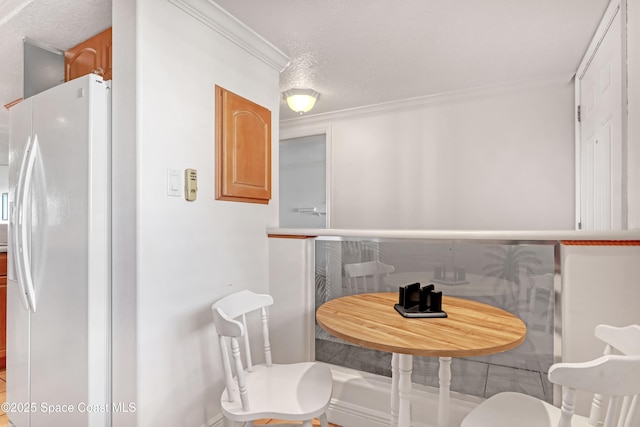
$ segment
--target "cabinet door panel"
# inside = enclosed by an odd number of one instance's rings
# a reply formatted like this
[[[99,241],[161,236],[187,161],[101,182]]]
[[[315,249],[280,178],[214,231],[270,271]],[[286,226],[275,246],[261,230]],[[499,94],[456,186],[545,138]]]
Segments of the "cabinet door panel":
[[[110,28],[101,33],[103,39],[102,42],[103,59],[102,60],[102,68],[104,71],[103,80],[112,80],[112,29]]]
[[[73,48],[73,50],[65,52],[65,81],[69,81],[87,74],[89,74],[99,69],[101,61],[99,51],[93,46],[87,46],[80,49]]]
[[[65,52],[65,82],[87,74],[94,73],[101,75],[106,80],[110,80],[112,67],[111,63],[112,29],[108,29],[88,39]]]
[[[267,203],[271,197],[271,112],[265,108],[224,89],[216,86],[216,198],[221,200],[242,201],[254,203]]]

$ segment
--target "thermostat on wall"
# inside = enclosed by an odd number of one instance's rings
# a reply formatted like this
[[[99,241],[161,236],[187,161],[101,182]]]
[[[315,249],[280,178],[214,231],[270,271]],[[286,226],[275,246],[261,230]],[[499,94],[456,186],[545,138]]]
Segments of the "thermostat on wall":
[[[188,201],[195,201],[197,194],[197,170],[193,169],[185,169],[185,199]]]

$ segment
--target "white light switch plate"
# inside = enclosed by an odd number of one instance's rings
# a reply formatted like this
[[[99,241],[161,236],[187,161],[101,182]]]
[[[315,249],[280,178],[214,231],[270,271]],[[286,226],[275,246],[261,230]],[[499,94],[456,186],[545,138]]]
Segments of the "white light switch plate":
[[[182,187],[181,184],[181,174],[179,170],[171,169],[167,169],[167,196],[179,197],[182,195],[181,192]]]

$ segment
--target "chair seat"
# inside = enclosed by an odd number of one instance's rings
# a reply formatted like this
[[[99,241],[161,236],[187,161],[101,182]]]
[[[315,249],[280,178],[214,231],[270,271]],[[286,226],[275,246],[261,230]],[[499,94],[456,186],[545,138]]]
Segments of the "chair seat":
[[[461,424],[462,427],[557,427],[561,413],[560,409],[548,403],[527,395],[511,392],[505,392],[494,395],[480,404],[467,415]],[[572,419],[572,427],[591,427],[585,417],[574,415]]]
[[[228,402],[226,388],[221,398],[222,413],[227,417],[236,421],[247,421],[262,418],[275,418],[285,420],[302,420],[316,418],[325,413],[331,399],[332,387],[332,375],[328,366],[312,362],[289,364],[274,364],[270,367],[263,365],[256,365],[251,372],[245,371],[245,378],[249,399],[249,411],[243,411],[238,388],[233,389],[234,402]]]

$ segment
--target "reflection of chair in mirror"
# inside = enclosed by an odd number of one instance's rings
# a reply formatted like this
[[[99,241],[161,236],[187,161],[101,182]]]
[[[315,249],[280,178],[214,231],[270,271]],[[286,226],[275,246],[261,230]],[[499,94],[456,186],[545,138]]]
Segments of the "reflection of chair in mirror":
[[[514,392],[498,393],[480,404],[469,413],[462,422],[461,427],[557,427],[583,427],[604,425],[604,427],[624,426],[628,427],[640,425],[640,325],[634,325],[622,328],[599,325],[596,329],[596,336],[607,344],[604,356],[587,362],[577,363],[558,363],[553,365],[549,371],[549,380],[553,383],[563,386],[563,399],[561,409],[529,395]],[[594,394],[589,417],[574,414],[575,402],[575,389]]]
[[[534,287],[533,289],[532,289],[527,322],[527,327],[529,331],[534,331],[549,334],[553,333],[553,305],[554,301],[552,289]]]
[[[212,306],[214,321],[218,335],[226,385],[220,400],[222,411],[225,417],[233,422],[235,426],[242,426],[245,422],[252,426],[254,420],[268,418],[291,421],[303,421],[302,427],[311,427],[313,418],[319,418],[323,427],[328,427],[326,412],[332,395],[332,375],[330,369],[325,365],[313,362],[306,362],[287,364],[272,364],[266,307],[272,305],[274,299],[269,295],[259,295],[245,289],[221,299]],[[261,328],[264,347],[265,364],[253,365],[246,322],[250,312],[261,317]],[[244,352],[246,367],[242,364],[241,347]],[[242,337],[242,345],[237,341]],[[230,362],[229,352],[233,357]]]
[[[348,294],[375,292],[381,291],[382,277],[387,274],[394,272],[395,268],[391,265],[385,264],[379,261],[370,261],[361,263],[345,264],[344,268],[347,279],[348,287]]]
[[[533,334],[542,336],[553,333],[554,294],[553,285],[553,274],[544,274],[542,275],[529,277],[521,280],[520,285],[518,301],[518,314],[525,322],[527,326],[527,330],[529,337]]]

